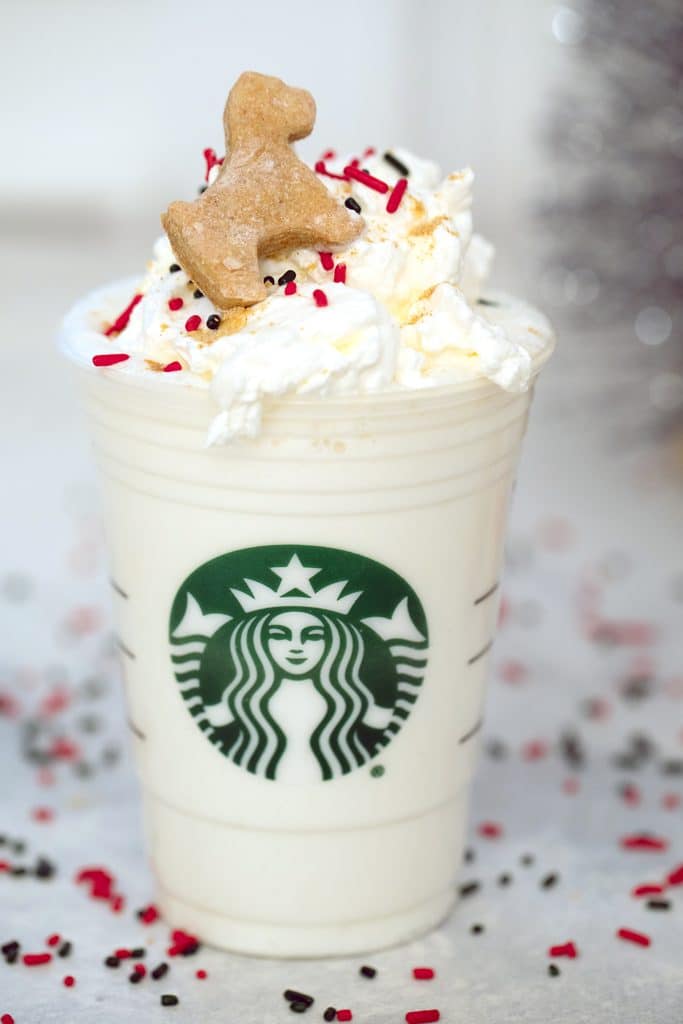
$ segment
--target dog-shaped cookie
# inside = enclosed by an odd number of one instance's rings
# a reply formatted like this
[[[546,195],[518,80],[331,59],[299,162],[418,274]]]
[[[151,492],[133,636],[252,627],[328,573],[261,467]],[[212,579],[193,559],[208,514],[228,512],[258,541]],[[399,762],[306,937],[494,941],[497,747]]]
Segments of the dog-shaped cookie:
[[[161,219],[177,259],[191,278],[219,309],[250,305],[267,297],[257,259],[304,246],[325,251],[350,244],[362,230],[363,220],[333,198],[316,174],[297,157],[289,144],[310,134],[315,120],[315,102],[307,91],[290,87],[279,79],[248,71],[242,74],[229,94],[224,115],[227,154],[215,182],[194,202],[173,202]]]

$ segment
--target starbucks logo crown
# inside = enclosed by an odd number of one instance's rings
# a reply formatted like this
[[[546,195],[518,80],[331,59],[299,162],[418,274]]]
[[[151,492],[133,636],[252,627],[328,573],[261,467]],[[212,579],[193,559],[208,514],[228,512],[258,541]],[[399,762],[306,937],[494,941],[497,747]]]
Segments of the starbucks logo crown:
[[[286,566],[271,566],[271,571],[281,579],[279,585],[274,589],[260,582],[248,578],[244,580],[249,593],[231,587],[231,592],[246,613],[263,610],[281,608],[313,608],[347,615],[363,591],[358,591],[342,596],[349,580],[341,580],[330,584],[316,591],[310,580],[321,571],[320,567],[305,567],[295,553]]]

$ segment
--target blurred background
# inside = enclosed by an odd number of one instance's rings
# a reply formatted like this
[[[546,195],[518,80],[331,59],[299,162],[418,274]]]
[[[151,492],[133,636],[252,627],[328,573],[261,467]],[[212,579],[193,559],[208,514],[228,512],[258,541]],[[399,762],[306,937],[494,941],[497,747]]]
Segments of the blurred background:
[[[0,344],[2,518],[0,537],[0,612],[5,640],[0,658],[0,746],[9,760],[0,796],[18,795],[12,827],[37,842],[49,817],[34,819],[31,806],[75,816],[77,807],[96,808],[77,820],[83,835],[110,834],[108,855],[142,891],[127,859],[141,856],[127,813],[135,791],[128,763],[112,783],[124,725],[111,659],[109,594],[94,471],[73,381],[53,346],[59,320],[76,298],[97,285],[142,271],[169,200],[193,196],[203,177],[202,149],[223,150],[221,115],[227,91],[242,69],[262,70],[312,90],[319,106],[315,135],[300,145],[304,154],[399,144],[437,159],[446,171],[470,164],[475,171],[474,226],[497,246],[494,285],[526,295],[552,316],[559,348],[539,381],[513,507],[501,634],[496,646],[486,741],[492,760],[481,771],[478,801],[503,818],[523,787],[529,808],[505,827],[522,843],[543,843],[575,878],[573,929],[609,945],[593,918],[620,872],[598,835],[628,827],[615,816],[638,806],[642,827],[681,832],[683,692],[680,641],[683,604],[683,106],[683,16],[679,0],[451,0],[347,0],[343,3],[206,0],[4,0],[2,7],[0,226],[2,325]],[[61,720],[97,698],[97,685],[111,693],[105,715],[112,737],[44,750],[34,765],[28,737]],[[621,972],[619,994],[639,1020],[669,1021],[657,975],[651,958],[646,972]],[[561,776],[581,769],[584,747],[594,758],[589,809],[560,811],[557,801],[580,790]],[[496,973],[476,1004],[457,1004],[475,1022],[507,981]],[[546,1005],[528,1020],[577,1020],[567,995],[550,1014]],[[119,826],[97,819],[97,792],[105,793]],[[36,776],[13,788],[18,750]],[[510,941],[518,944],[527,904],[523,898]],[[597,990],[610,973],[603,953],[593,982]],[[492,765],[510,752],[504,781]],[[650,772],[639,791],[630,772]],[[570,725],[581,747],[561,739]],[[533,832],[548,823],[552,839]],[[469,963],[457,948],[463,978]]]

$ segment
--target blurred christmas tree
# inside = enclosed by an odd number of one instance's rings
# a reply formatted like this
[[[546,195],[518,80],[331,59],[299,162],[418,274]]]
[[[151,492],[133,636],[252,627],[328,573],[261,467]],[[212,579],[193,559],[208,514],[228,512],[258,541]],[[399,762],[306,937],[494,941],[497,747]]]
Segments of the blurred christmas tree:
[[[625,390],[632,389],[633,429],[681,427],[683,421],[683,6],[680,0],[576,0],[553,11],[552,34],[565,48],[571,64],[561,94],[555,97],[546,128],[548,146],[556,167],[555,182],[542,204],[541,219],[549,240],[544,279],[546,294],[562,312],[573,317],[608,357],[602,383],[613,388],[615,400],[623,401]]]

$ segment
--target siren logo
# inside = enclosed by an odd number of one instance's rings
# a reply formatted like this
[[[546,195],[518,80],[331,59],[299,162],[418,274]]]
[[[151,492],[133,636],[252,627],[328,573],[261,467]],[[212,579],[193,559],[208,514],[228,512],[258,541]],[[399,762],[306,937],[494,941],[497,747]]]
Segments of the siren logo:
[[[329,780],[352,771],[374,758],[399,732],[418,698],[427,660],[428,636],[426,618],[416,593],[397,573],[368,558],[338,549],[301,545],[247,548],[217,557],[198,568],[186,579],[175,597],[170,618],[171,659],[185,705],[206,738],[234,763],[249,772],[277,782],[300,784]]]

